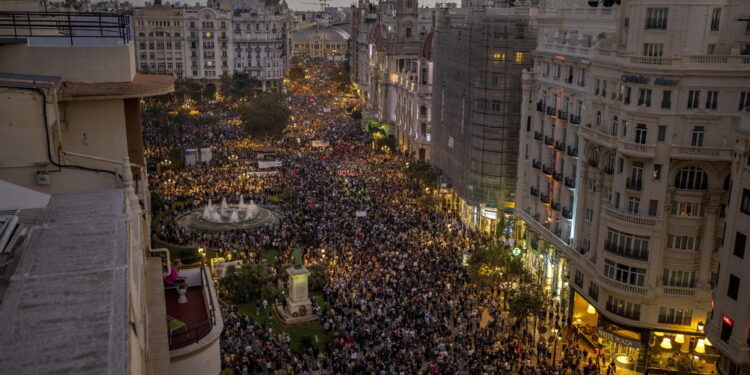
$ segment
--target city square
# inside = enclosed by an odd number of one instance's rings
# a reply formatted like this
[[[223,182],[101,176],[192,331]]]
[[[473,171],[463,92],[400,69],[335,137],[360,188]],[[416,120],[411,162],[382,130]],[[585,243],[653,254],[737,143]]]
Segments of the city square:
[[[318,0],[202,0],[192,4],[168,1],[8,0],[0,3],[0,321],[0,374],[309,375],[368,374],[383,375],[641,375],[750,375],[750,265],[745,257],[750,224],[750,3],[744,0],[463,0],[459,3],[410,0]]]

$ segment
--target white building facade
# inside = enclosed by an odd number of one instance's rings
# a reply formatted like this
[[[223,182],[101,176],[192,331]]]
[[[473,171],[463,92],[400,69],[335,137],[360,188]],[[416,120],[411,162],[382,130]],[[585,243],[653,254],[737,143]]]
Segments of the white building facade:
[[[711,307],[711,290],[718,266],[718,252],[723,236],[736,138],[730,130],[750,99],[750,56],[740,55],[747,49],[746,23],[733,15],[750,12],[750,4],[732,0],[697,1],[686,4],[653,0],[612,2],[591,7],[590,2],[572,0],[541,9],[539,39],[533,71],[525,71],[516,212],[521,221],[516,233],[530,255],[531,263],[542,270],[548,288],[559,300],[564,316],[580,327],[582,339],[603,345],[605,352],[621,355],[618,365],[636,370],[676,368],[677,364],[698,373],[711,373],[719,356],[714,348],[705,345],[703,332]]]
[[[217,79],[226,73],[245,72],[262,82],[264,89],[279,87],[288,68],[291,42],[290,35],[289,12],[284,2],[278,5],[270,6],[254,1],[220,1],[203,8],[176,8],[169,6],[156,5],[135,10],[135,34],[138,47],[137,66],[140,71],[155,71],[171,74],[176,78],[199,79]]]

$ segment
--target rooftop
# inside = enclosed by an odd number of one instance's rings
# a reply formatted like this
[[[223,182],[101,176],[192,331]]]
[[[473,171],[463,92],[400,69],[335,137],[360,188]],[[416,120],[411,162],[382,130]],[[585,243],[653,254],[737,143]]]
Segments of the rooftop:
[[[344,41],[348,40],[350,36],[348,32],[336,26],[327,26],[323,27],[315,26],[299,30],[293,34],[293,40],[297,41],[317,39],[328,41]]]
[[[145,97],[160,95],[169,93],[174,90],[174,82],[173,77],[166,75],[155,75],[136,73],[131,82],[114,82],[92,83],[68,82],[64,82],[61,92],[61,96],[62,100],[89,100],[94,99],[98,100],[118,98]]]
[[[28,246],[21,250],[20,261],[0,305],[0,348],[0,366],[4,373],[21,374],[127,374],[128,333],[127,316],[128,307],[127,296],[127,218],[125,212],[125,195],[123,189],[109,189],[86,193],[53,195],[42,215],[42,224],[32,227]]]

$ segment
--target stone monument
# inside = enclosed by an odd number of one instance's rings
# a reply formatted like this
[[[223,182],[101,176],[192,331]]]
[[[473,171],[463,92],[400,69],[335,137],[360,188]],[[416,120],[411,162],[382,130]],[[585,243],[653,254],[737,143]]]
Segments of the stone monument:
[[[317,319],[317,316],[313,315],[312,310],[312,304],[308,296],[308,279],[310,272],[307,268],[302,265],[301,252],[297,247],[293,252],[294,260],[294,265],[286,269],[288,276],[288,295],[286,298],[286,307],[282,308],[277,305],[276,310],[282,322],[286,324],[300,324]]]

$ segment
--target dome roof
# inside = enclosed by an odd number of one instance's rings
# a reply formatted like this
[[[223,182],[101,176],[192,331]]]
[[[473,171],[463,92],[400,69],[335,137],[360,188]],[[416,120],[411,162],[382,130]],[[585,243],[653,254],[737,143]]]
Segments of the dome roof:
[[[327,26],[323,27],[317,26],[307,28],[296,31],[293,35],[293,41],[305,41],[315,39],[334,41],[344,41],[348,40],[350,36],[348,32],[336,26]]]
[[[434,31],[432,31],[427,34],[423,43],[422,50],[422,57],[426,58],[427,60],[431,60],[432,58],[433,49]]]

